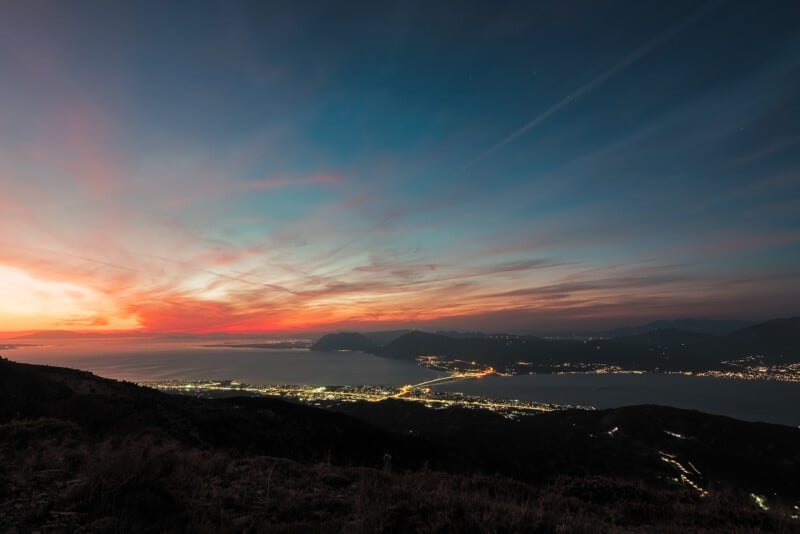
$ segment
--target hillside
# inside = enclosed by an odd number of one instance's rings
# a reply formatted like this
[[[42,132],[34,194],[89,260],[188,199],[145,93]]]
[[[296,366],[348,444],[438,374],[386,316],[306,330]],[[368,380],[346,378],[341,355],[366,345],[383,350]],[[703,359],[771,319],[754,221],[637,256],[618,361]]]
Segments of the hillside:
[[[655,346],[648,342],[645,346],[612,340],[594,340],[590,342],[578,340],[554,340],[528,336],[499,335],[470,338],[466,337],[454,338],[440,334],[412,332],[375,351],[380,356],[412,360],[421,355],[430,355],[472,361],[499,369],[511,368],[519,361],[529,362],[528,370],[543,373],[551,372],[563,363],[612,364],[637,369],[652,369],[669,364],[658,352],[650,350]]]
[[[698,319],[686,318],[688,319],[660,320],[636,326],[616,329],[604,332],[602,336],[612,338],[628,336],[634,336],[657,330],[679,330],[696,333],[709,335],[724,336],[730,334],[735,331],[756,324],[752,321],[736,320],[724,320]]]
[[[355,334],[333,334],[320,339],[331,343],[339,349],[365,350],[384,357],[413,360],[419,356],[436,355],[445,358],[473,361],[499,369],[513,371],[517,361],[528,362],[523,370],[544,373],[562,370],[565,363],[584,365],[613,365],[633,370],[660,371],[702,371],[727,369],[725,362],[753,355],[767,356],[763,363],[800,363],[800,318],[773,320],[736,330],[726,335],[716,335],[699,331],[732,326],[741,322],[727,321],[699,321],[692,320],[652,323],[652,325],[681,324],[690,328],[696,323],[706,327],[687,330],[676,328],[661,328],[635,333],[635,329],[627,329],[625,335],[613,338],[563,339],[546,339],[533,336],[436,333],[413,331],[404,334],[382,346],[374,345],[370,348],[366,337]]]
[[[0,361],[0,481],[0,531],[199,532],[357,532],[460,531],[553,532],[634,531],[663,532],[736,530],[789,532],[797,526],[789,516],[800,498],[800,429],[752,423],[665,407],[645,406],[595,412],[575,410],[509,421],[490,412],[460,409],[434,410],[403,401],[343,405],[338,413],[267,398],[204,399],[171,395],[73,370]],[[766,496],[771,510],[760,510],[750,493]],[[680,469],[690,470],[684,483]]]
[[[728,336],[732,343],[736,345],[741,350],[756,352],[779,358],[783,361],[797,361],[800,357],[800,317],[793,317],[784,319],[776,319],[736,331]]]
[[[359,333],[347,333],[343,332],[339,333],[326,334],[311,345],[311,350],[316,351],[335,351],[344,350],[365,351],[369,352],[374,350],[378,347],[377,343],[364,335]]]
[[[639,334],[615,338],[614,341],[620,343],[644,346],[650,346],[675,347],[693,345],[702,342],[712,341],[714,337],[713,335],[678,329],[657,329]]]

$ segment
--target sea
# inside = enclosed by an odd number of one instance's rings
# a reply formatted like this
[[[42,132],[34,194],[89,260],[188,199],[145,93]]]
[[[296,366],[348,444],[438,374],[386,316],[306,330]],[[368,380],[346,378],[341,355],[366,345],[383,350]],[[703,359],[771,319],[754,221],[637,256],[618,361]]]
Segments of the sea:
[[[110,340],[82,339],[27,341],[30,345],[5,350],[0,340],[0,355],[14,361],[68,367],[90,371],[99,376],[141,383],[170,380],[235,380],[250,384],[302,384],[320,386],[343,385],[401,385],[418,383],[446,375],[419,366],[414,362],[389,359],[359,352],[316,352],[305,349],[236,348],[228,346],[207,346],[217,342],[174,340],[148,340],[119,338]],[[600,409],[639,404],[659,404],[723,415],[745,420],[800,426],[800,383],[689,376],[674,374],[543,374],[539,375],[495,376],[449,382],[436,386],[438,390],[482,396],[594,407]]]

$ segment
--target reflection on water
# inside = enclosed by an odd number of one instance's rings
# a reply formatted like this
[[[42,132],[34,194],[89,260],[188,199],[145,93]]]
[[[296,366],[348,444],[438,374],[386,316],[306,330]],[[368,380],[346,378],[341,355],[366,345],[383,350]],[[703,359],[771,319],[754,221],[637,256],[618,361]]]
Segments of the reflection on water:
[[[288,349],[284,350],[212,347],[203,347],[204,342],[153,341],[132,343],[123,339],[99,343],[92,341],[70,341],[36,347],[23,347],[4,352],[5,356],[16,361],[79,368],[106,377],[137,382],[175,379],[180,380],[220,380],[233,379],[252,384],[284,384],[339,385],[376,384],[398,385],[421,382],[443,374],[419,367],[415,363],[388,359],[358,352],[314,352],[303,349]]]
[[[413,384],[440,377],[445,374],[420,367],[414,362],[399,361],[357,352],[312,352],[304,349],[280,350],[204,347],[201,341],[137,340],[116,339],[99,343],[95,340],[38,341],[43,345],[2,351],[3,355],[15,361],[64,366],[87,370],[101,376],[132,381],[187,380],[220,380],[233,379],[252,384],[363,385],[394,385]],[[677,375],[648,375],[578,374],[572,375],[523,375],[511,377],[485,377],[479,380],[465,380],[434,386],[442,391],[561,404],[588,405],[605,408],[647,403],[667,405],[725,415],[747,420],[772,422],[800,426],[800,383],[775,382],[762,380],[749,381]]]
[[[794,426],[800,426],[800,384],[765,380],[742,380],[722,378],[684,376],[679,374],[567,374],[563,375],[521,375],[510,377],[487,377],[477,381],[441,385],[435,388],[445,391],[460,391],[464,393],[564,404],[591,405],[599,409],[636,404],[658,404],[702,411],[746,420],[779,423]]]

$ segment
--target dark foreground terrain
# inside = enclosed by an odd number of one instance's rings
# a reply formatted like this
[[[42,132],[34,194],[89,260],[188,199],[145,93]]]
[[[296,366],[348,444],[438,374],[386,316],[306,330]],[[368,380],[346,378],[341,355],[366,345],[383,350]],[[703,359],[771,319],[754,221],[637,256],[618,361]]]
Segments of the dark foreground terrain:
[[[417,404],[399,401],[345,405],[337,413],[266,398],[203,399],[171,395],[69,369],[19,364],[0,359],[0,532],[720,532],[800,532],[800,429],[755,423],[658,406],[641,406],[614,410],[557,412],[510,421],[491,413],[455,409],[434,411]]]

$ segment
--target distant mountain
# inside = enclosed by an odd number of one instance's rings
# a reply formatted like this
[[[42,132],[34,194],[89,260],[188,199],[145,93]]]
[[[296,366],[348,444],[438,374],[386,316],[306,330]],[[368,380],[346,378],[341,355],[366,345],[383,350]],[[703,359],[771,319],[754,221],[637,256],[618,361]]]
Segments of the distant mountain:
[[[382,331],[368,332],[364,333],[364,336],[375,342],[376,345],[385,345],[393,341],[403,335],[411,331],[407,329],[402,330]]]
[[[754,355],[770,356],[764,363],[782,364],[800,362],[800,318],[774,320],[740,329],[729,335],[720,335],[697,331],[701,329],[721,331],[742,321],[709,321],[701,320],[661,321],[644,325],[684,324],[696,329],[658,328],[613,338],[573,339],[546,339],[533,336],[436,333],[411,331],[382,346],[364,335],[352,333],[329,334],[318,341],[311,350],[360,350],[391,358],[413,360],[419,356],[431,355],[474,362],[510,372],[533,372],[542,373],[581,369],[587,366],[617,365],[630,370],[661,371],[687,371],[730,370],[723,362]],[[630,332],[638,329],[624,329]]]
[[[687,346],[712,339],[717,336],[709,334],[676,329],[657,329],[642,334],[613,338],[615,342],[633,345],[674,347],[681,346]]]
[[[730,334],[728,338],[735,349],[740,352],[760,353],[772,356],[783,356],[786,361],[800,361],[800,317],[776,319],[738,330]]]
[[[369,351],[384,357],[398,359],[413,360],[420,356],[434,355],[446,358],[473,361],[499,369],[512,365],[521,360],[535,364],[528,370],[540,372],[549,372],[552,365],[565,361],[597,363],[618,363],[613,358],[624,360],[628,364],[632,364],[629,355],[642,352],[638,347],[618,347],[616,351],[606,350],[598,351],[596,344],[589,345],[580,340],[547,340],[533,336],[499,335],[481,335],[477,337],[452,337],[448,335],[418,331],[411,331],[399,337],[383,347],[375,347]],[[602,339],[599,344],[607,346],[609,342]]]
[[[396,339],[379,351],[380,355],[393,358],[406,359],[414,359],[418,356],[425,355],[432,355],[453,356],[456,354],[462,354],[466,347],[462,340],[449,337],[444,335],[419,331],[412,331]]]
[[[406,359],[412,359],[424,355],[435,355],[468,360],[475,360],[484,363],[494,364],[502,360],[513,359],[512,355],[526,349],[532,344],[543,342],[540,338],[521,336],[490,336],[468,337],[464,336],[454,337],[440,333],[431,333],[419,331],[412,331],[398,338],[391,343],[376,352],[380,355],[393,358]]]
[[[481,332],[467,332],[455,331],[452,330],[448,331],[437,331],[433,333],[441,335],[452,338],[466,338],[471,339],[491,337],[491,336],[485,333]]]
[[[800,336],[800,317],[774,319],[732,332],[729,337],[739,341],[758,342],[772,341],[778,339],[785,341],[796,341]]]
[[[359,333],[349,332],[327,334],[311,345],[310,351],[330,351],[349,350],[370,352],[376,349],[378,344],[364,335]]]
[[[641,334],[614,338],[611,342],[667,350],[664,354],[670,360],[669,365],[686,370],[695,370],[699,368],[719,368],[720,362],[734,360],[750,356],[764,356],[762,363],[793,363],[800,362],[800,317],[782,319],[775,319],[736,330],[726,335],[714,335],[675,329],[660,329]]]
[[[698,333],[716,335],[726,335],[739,329],[753,325],[755,321],[735,320],[719,320],[699,319],[685,318],[687,319],[663,320],[655,321],[638,326],[621,328],[603,332],[603,336],[613,338],[639,335],[658,330],[679,330]]]

